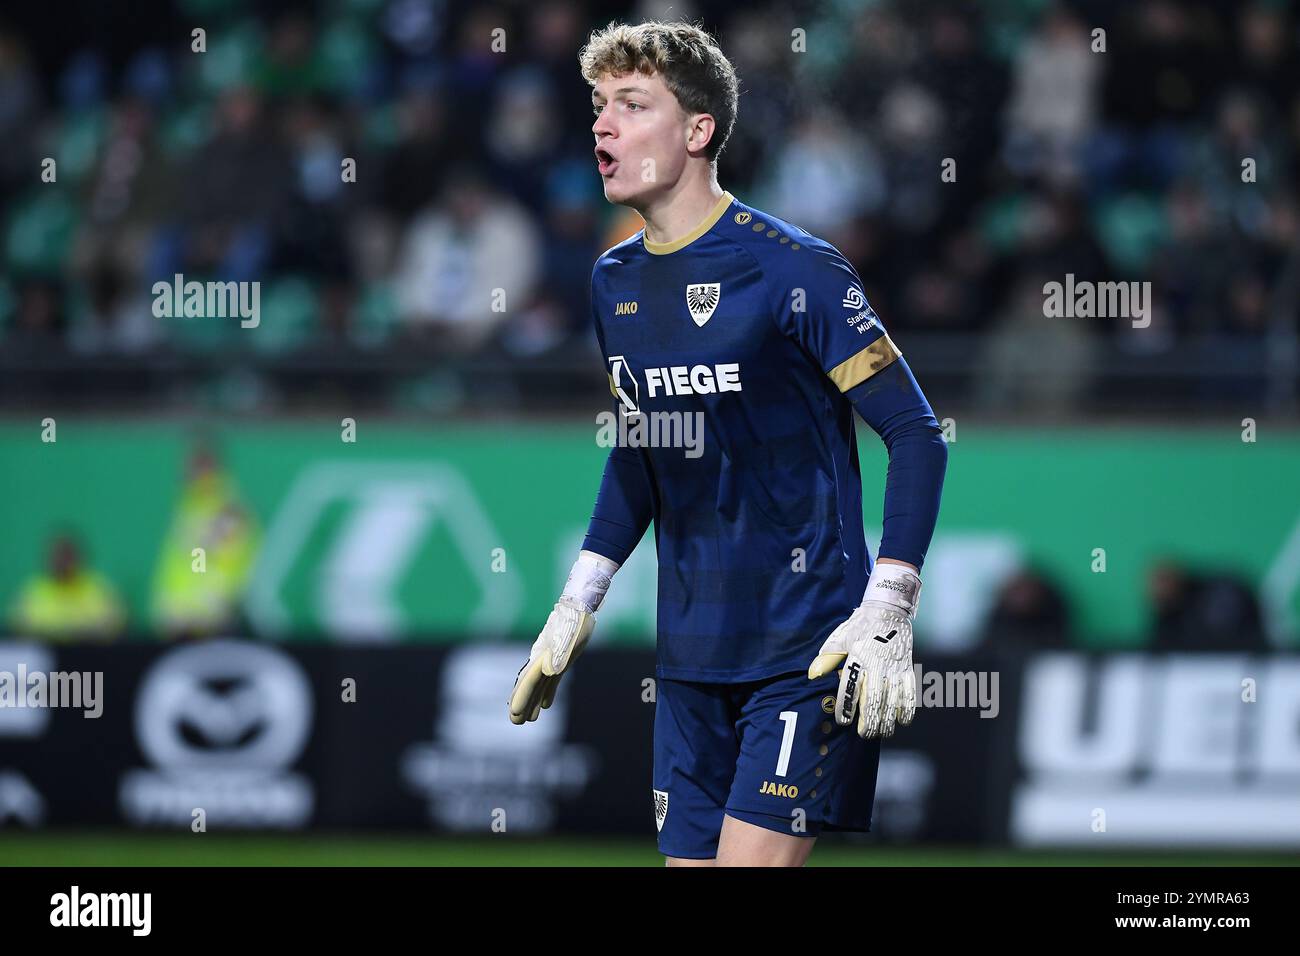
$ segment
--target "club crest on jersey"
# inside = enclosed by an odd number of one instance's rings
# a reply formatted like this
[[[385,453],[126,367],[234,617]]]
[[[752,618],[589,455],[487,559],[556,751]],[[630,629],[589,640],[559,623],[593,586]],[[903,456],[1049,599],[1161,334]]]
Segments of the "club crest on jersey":
[[[714,312],[720,299],[720,283],[701,283],[699,284],[688,284],[686,291],[686,302],[690,313],[697,326],[701,327],[707,322]]]
[[[665,821],[668,808],[668,793],[664,791],[652,790],[657,830],[661,832]]]

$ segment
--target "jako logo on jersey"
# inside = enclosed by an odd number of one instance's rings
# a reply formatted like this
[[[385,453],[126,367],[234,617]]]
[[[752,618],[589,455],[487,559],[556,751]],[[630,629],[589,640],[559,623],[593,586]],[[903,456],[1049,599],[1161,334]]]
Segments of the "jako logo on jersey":
[[[649,397],[654,398],[661,390],[664,395],[708,394],[742,390],[738,363],[724,363],[711,367],[707,365],[662,367],[645,369]]]
[[[667,791],[652,790],[657,830],[661,832],[668,810],[668,800],[669,796]]]
[[[843,712],[847,714],[852,713],[855,698],[856,686],[858,682],[860,670],[860,665],[856,660],[849,665],[849,677],[845,689],[843,700]]]
[[[720,283],[689,284],[686,289],[686,302],[692,318],[699,327],[703,326],[713,314],[720,299]]]
[[[628,302],[617,302],[614,312],[615,316],[636,314],[638,304],[635,300]]]
[[[797,798],[799,793],[799,788],[795,785],[781,784],[777,784],[764,780],[760,788],[760,794],[770,794],[780,797],[793,798]]]

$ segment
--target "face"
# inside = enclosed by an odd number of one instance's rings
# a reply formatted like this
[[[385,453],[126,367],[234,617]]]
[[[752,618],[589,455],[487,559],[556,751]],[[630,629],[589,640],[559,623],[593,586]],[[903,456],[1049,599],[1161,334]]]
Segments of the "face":
[[[641,209],[680,179],[692,152],[700,153],[711,130],[711,117],[688,116],[660,77],[636,73],[618,77],[606,73],[592,90],[597,169],[603,181],[605,195],[608,201]]]
[[[51,548],[50,557],[50,566],[53,576],[61,580],[66,578],[76,571],[80,563],[79,551],[75,541],[67,537],[61,537],[56,540]]]

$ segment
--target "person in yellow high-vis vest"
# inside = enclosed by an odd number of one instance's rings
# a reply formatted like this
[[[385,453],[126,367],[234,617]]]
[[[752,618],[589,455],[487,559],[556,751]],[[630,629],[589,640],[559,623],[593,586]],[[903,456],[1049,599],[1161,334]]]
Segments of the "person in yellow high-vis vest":
[[[254,520],[241,503],[231,480],[223,473],[213,452],[202,445],[189,461],[186,480],[158,559],[153,580],[152,615],[156,628],[166,637],[200,637],[238,626],[239,607],[256,554],[258,533]]]
[[[59,534],[51,541],[47,570],[27,580],[14,601],[9,623],[18,636],[54,641],[85,639],[111,639],[121,631],[125,622],[123,605],[115,590],[104,576],[86,567],[77,541],[70,534]]]

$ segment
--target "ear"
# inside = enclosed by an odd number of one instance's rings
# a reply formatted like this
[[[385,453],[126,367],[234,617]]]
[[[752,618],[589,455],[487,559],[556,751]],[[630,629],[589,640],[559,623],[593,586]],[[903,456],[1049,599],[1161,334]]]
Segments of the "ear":
[[[694,114],[688,118],[689,122],[687,129],[687,147],[689,152],[702,152],[711,141],[716,129],[716,123],[712,114]]]

